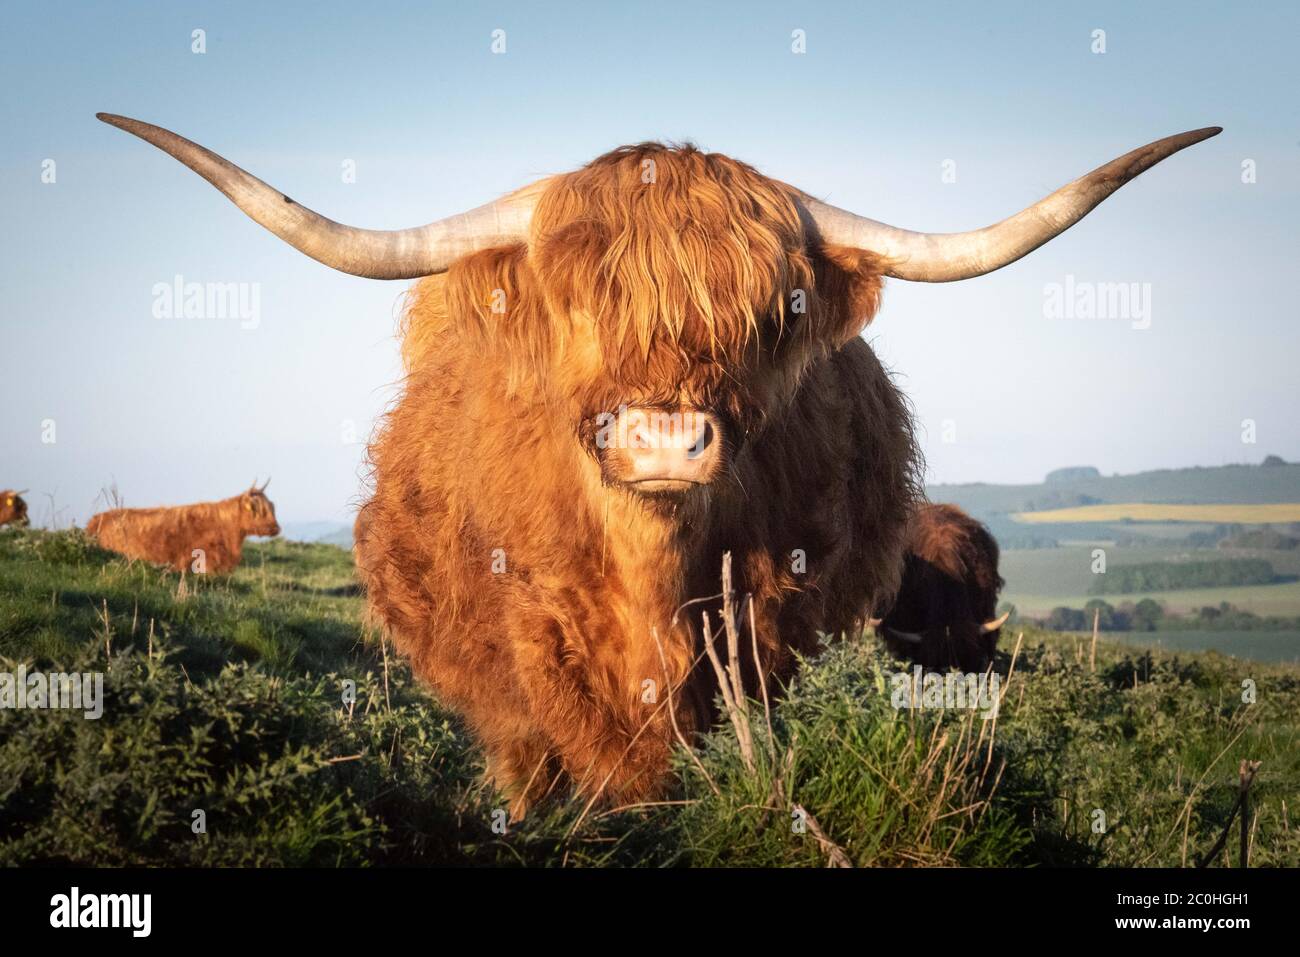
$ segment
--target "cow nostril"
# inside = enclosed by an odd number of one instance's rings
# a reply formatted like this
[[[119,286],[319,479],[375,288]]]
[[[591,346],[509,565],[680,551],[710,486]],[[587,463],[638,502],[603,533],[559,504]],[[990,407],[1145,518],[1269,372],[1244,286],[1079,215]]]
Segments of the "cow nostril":
[[[714,431],[712,425],[706,420],[698,438],[695,444],[687,450],[687,459],[697,459],[705,452],[712,443],[714,439]]]

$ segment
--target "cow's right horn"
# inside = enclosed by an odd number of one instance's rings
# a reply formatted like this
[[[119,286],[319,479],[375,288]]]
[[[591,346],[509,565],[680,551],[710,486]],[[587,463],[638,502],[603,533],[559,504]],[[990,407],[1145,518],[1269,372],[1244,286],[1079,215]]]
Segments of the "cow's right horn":
[[[996,619],[988,621],[981,625],[981,634],[988,634],[1001,628],[1010,617],[1011,611],[1007,610],[1003,615]]]
[[[989,227],[967,232],[945,234],[908,231],[864,217],[803,195],[803,203],[823,241],[869,250],[886,259],[885,276],[924,282],[948,282],[980,276],[1009,265],[1071,227],[1120,187],[1165,158],[1221,132],[1221,127],[1209,127],[1162,138],[1121,156],[1066,185],[1018,213]]]
[[[96,113],[98,119],[133,134],[169,154],[211,183],[252,219],[300,251],[326,265],[352,275],[377,279],[409,279],[444,272],[456,258],[482,249],[519,242],[526,238],[533,208],[543,180],[485,205],[419,227],[389,231],[357,228],[337,223],[303,206],[213,152],[174,133],[148,123],[108,113]]]

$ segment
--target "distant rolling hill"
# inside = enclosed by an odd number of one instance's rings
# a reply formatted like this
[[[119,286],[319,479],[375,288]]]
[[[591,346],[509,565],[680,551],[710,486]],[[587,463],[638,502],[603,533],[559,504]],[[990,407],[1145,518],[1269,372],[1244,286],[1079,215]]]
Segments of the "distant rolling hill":
[[[308,522],[286,523],[282,524],[282,537],[287,540],[300,542],[329,544],[351,550],[353,542],[351,525],[330,521],[312,521]]]
[[[1095,468],[1079,467],[1059,470],[1040,483],[1020,485],[966,484],[936,484],[926,488],[931,501],[956,503],[989,526],[1004,548],[1039,548],[1079,542],[1137,540],[1153,543],[1183,544],[1195,532],[1211,533],[1216,526],[1236,523],[1293,522],[1298,518],[1295,503],[1300,503],[1300,464],[1235,465],[1151,471],[1127,475],[1101,476]],[[1141,509],[1142,505],[1180,506],[1172,509]],[[1271,506],[1265,509],[1245,510],[1225,506]],[[1112,515],[1104,507],[1125,506]]]
[[[980,518],[1030,511],[1108,503],[1225,504],[1300,503],[1300,464],[1236,465],[1151,471],[1125,475],[1060,478],[1054,481],[1022,485],[997,485],[981,483],[931,485],[927,489],[931,500],[955,503]]]

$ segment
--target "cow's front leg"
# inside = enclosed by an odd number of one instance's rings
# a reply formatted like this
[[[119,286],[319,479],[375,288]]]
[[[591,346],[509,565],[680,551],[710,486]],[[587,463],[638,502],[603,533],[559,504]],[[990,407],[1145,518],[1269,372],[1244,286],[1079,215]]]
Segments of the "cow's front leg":
[[[545,640],[525,642],[518,647],[519,679],[527,690],[533,722],[546,737],[578,793],[608,804],[630,803],[660,796],[668,785],[669,765],[677,734],[690,735],[694,725],[680,691],[670,695],[669,677],[654,647],[608,639],[595,652],[586,653],[582,644],[566,640],[553,628]],[[681,683],[681,669],[671,666],[681,655],[668,658],[674,688]]]
[[[507,798],[510,822],[522,820],[529,808],[554,790],[561,790],[563,771],[560,761],[544,739],[535,736],[498,741],[487,746],[485,779],[488,784],[496,787]]]

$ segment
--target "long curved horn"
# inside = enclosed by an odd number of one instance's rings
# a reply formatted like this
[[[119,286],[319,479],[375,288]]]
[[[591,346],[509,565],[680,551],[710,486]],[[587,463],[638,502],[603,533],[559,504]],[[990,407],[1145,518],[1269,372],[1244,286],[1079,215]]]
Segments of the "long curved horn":
[[[1010,617],[1011,611],[1009,610],[998,618],[987,622],[981,625],[980,630],[981,634],[988,634],[1001,628]]]
[[[118,115],[97,112],[97,119],[126,131],[163,150],[211,183],[252,219],[300,251],[326,265],[352,275],[378,279],[408,279],[444,272],[455,259],[484,248],[518,242],[526,238],[533,208],[543,180],[483,206],[418,227],[391,231],[363,229],[337,223],[303,206],[213,152],[161,127]]]
[[[802,201],[824,241],[869,250],[889,259],[886,275],[911,281],[946,282],[976,277],[1009,265],[1068,229],[1123,185],[1162,160],[1183,149],[1220,133],[1222,127],[1209,127],[1163,138],[1126,154],[1072,182],[1024,210],[996,224],[976,231],[944,234],[916,232],[898,228],[857,215],[804,195]]]

